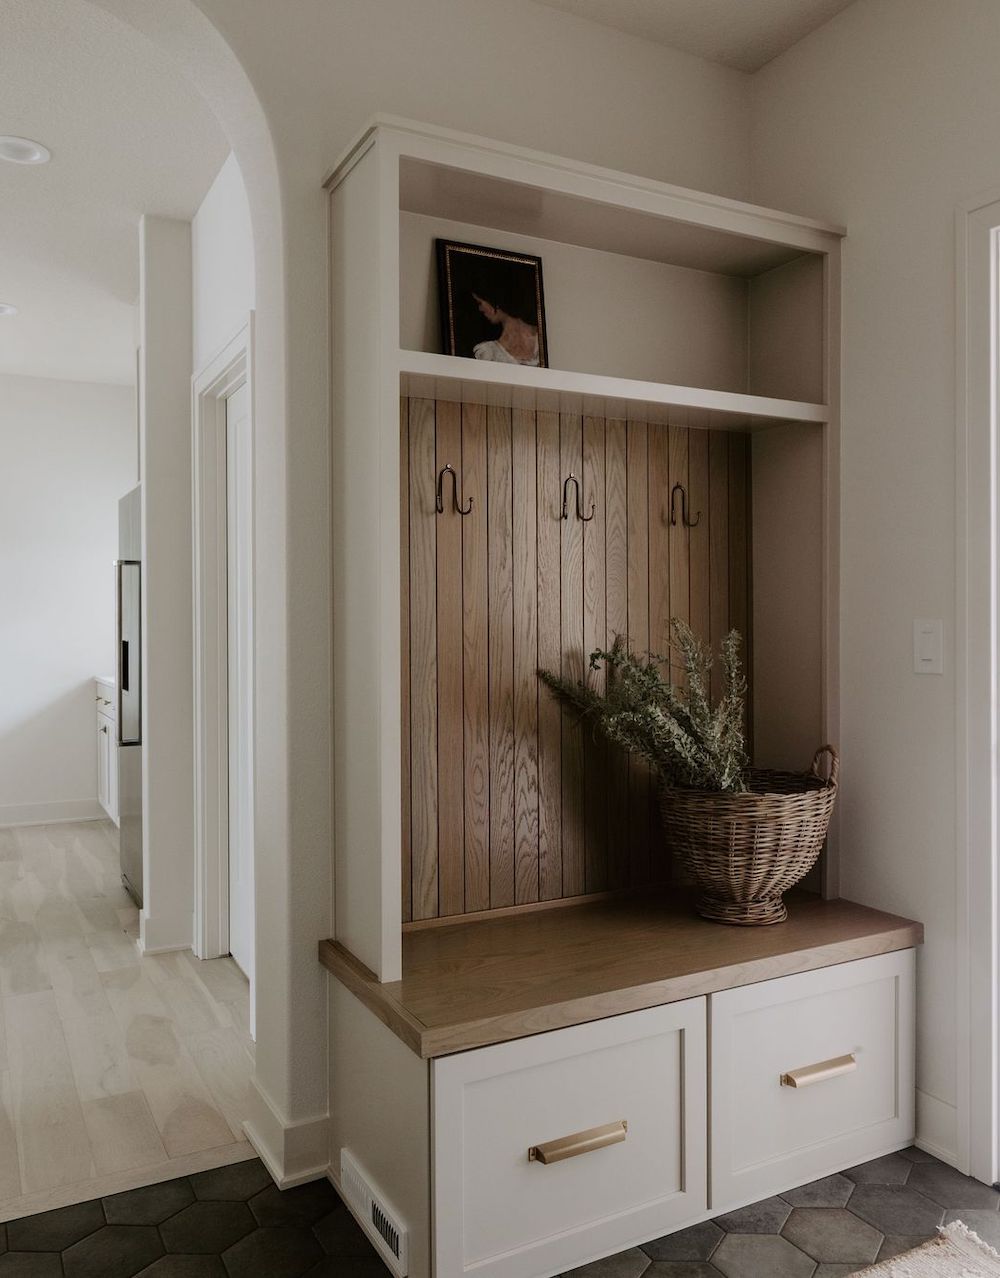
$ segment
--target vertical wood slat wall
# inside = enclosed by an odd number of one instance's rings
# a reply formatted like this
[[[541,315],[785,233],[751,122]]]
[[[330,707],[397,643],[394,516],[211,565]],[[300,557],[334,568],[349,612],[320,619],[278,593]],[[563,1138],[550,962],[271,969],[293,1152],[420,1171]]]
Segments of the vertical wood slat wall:
[[[517,906],[662,881],[668,875],[648,769],[610,749],[571,720],[536,677],[540,666],[584,678],[588,653],[625,631],[633,648],[666,653],[670,616],[683,617],[714,646],[733,625],[750,641],[749,439],[742,433],[703,430],[604,418],[405,398],[401,400],[402,727],[403,731],[402,893],[404,922]],[[473,504],[469,516],[457,514],[446,476],[443,514],[436,511],[436,475],[447,462],[457,471],[459,502]],[[563,479],[570,473],[580,477],[586,523],[577,519],[571,486],[569,519],[561,519]],[[670,494],[678,481],[686,488],[693,528],[670,525]],[[598,687],[604,674],[588,674]]]

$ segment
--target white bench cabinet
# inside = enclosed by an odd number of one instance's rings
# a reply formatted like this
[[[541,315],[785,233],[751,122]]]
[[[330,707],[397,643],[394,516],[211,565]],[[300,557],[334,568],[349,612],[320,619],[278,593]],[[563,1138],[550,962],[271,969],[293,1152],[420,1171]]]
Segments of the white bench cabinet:
[[[511,1278],[556,1273],[673,1230],[704,1213],[707,1207],[706,1056],[706,1000],[699,998],[434,1060],[432,1068],[432,1173],[435,1229],[435,1275]]]
[[[711,1201],[713,1212],[722,1212],[857,1164],[909,1143],[914,1133],[914,951],[909,949],[716,993],[710,997]]]

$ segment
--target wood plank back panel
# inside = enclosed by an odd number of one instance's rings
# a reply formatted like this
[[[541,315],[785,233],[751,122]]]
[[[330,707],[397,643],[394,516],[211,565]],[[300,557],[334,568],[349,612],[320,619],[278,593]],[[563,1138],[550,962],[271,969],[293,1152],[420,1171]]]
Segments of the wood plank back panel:
[[[436,545],[437,694],[438,808],[438,883],[440,915],[451,915],[465,912],[464,743],[460,734],[440,730],[441,726],[464,722],[462,555],[462,521],[458,519],[438,519]],[[436,409],[436,471],[450,464],[460,477],[463,472],[461,452],[461,405],[441,402]],[[451,497],[446,483],[442,491],[445,502]],[[457,492],[458,500],[463,501],[463,493]]]
[[[465,801],[465,882],[466,912],[489,909],[489,746],[487,585],[488,581],[487,529],[485,515],[487,504],[486,408],[480,405],[462,405],[462,441],[463,487],[466,503],[471,499],[478,518],[461,518],[463,552],[463,658],[464,710],[463,721]]]
[[[538,574],[536,440],[535,413],[514,409],[512,417],[513,617],[514,736],[514,773],[515,829],[514,834],[515,904],[523,904],[539,900],[538,670]]]
[[[537,535],[538,667],[555,671],[561,667],[560,512],[562,478],[560,471],[558,413],[540,411],[536,416]],[[562,716],[557,702],[540,687],[538,691],[539,827],[539,898],[544,901],[563,898],[561,842],[562,785]]]
[[[410,460],[410,675],[411,703],[410,800],[411,804],[412,916],[416,919],[439,916],[438,883],[438,797],[437,738],[438,730],[437,669],[435,469],[435,401],[413,398],[409,414]]]
[[[404,920],[420,922],[487,910],[531,909],[544,902],[663,881],[670,876],[648,767],[607,747],[560,707],[536,677],[542,667],[603,686],[604,674],[588,670],[589,653],[625,632],[633,648],[667,654],[670,616],[685,616],[701,637],[716,644],[732,624],[745,631],[749,616],[749,453],[744,436],[687,429],[683,418],[668,426],[576,415],[404,399],[401,418],[404,626]],[[447,481],[442,512],[435,511],[436,476],[447,461],[457,470],[459,500],[473,505],[465,517],[455,510]],[[684,485],[691,528],[671,521],[671,487]],[[577,517],[575,490],[569,485],[567,519],[562,518],[563,481],[571,472],[579,480],[583,521]]]

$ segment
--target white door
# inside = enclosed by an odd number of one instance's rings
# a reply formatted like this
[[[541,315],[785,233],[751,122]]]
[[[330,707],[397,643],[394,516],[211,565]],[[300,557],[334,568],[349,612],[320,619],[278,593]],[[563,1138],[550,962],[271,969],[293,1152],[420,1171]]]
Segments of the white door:
[[[226,401],[228,611],[229,873],[229,930],[231,955],[252,983],[254,956],[252,736],[252,651],[251,536],[252,482],[249,387],[244,383]]]

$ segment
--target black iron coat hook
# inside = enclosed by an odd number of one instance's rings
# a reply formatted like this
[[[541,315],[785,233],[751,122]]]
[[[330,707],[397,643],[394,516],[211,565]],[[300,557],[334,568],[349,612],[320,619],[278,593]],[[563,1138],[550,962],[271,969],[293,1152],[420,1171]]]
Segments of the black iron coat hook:
[[[444,513],[444,498],[443,493],[444,477],[447,472],[452,478],[452,487],[453,505],[455,512],[463,516],[467,515],[472,511],[473,499],[469,498],[467,504],[464,508],[460,504],[458,496],[458,477],[452,465],[448,463],[440,469],[437,477],[436,500],[436,509],[439,514]]]
[[[585,516],[582,509],[582,497],[580,484],[575,474],[570,473],[564,481],[563,488],[562,519],[566,520],[569,516],[568,509],[568,487],[571,482],[575,488],[576,513],[578,518],[583,522],[589,522],[595,517],[596,505],[592,500],[590,514]]]
[[[684,527],[693,528],[699,524],[701,517],[700,510],[693,520],[688,519],[687,496],[685,488],[678,482],[674,486],[671,492],[671,511],[670,522],[672,526],[676,526],[677,522],[676,511],[676,496],[679,491],[681,497],[681,521]]]

